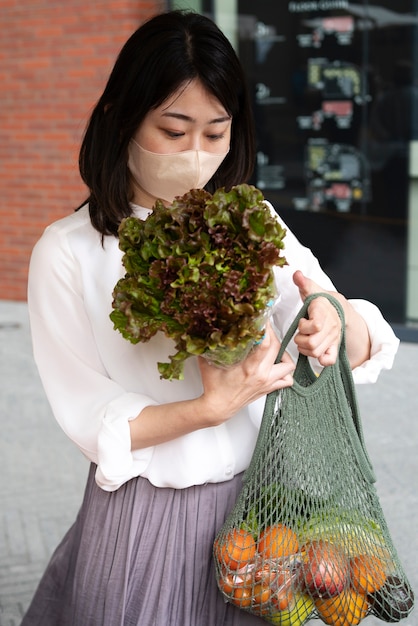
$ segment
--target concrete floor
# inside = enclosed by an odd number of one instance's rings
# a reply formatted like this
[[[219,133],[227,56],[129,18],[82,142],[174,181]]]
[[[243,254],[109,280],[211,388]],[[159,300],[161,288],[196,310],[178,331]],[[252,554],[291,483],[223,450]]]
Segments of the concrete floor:
[[[26,303],[0,301],[0,470],[0,626],[18,626],[51,553],[73,521],[81,501],[88,463],[67,439],[56,424],[44,396],[32,357]],[[413,589],[418,593],[418,378],[418,344],[402,342],[393,371],[383,372],[377,384],[357,387],[366,443],[377,477],[377,488],[392,537]],[[401,621],[402,626],[418,626],[418,613],[416,608],[408,619]],[[380,626],[383,622],[370,615],[362,623],[366,626]]]

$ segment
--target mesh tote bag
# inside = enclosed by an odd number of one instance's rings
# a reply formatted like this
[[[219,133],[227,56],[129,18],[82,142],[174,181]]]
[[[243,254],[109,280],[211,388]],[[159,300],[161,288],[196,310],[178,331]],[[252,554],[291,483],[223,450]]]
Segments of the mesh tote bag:
[[[374,485],[375,477],[365,446],[352,375],[346,352],[344,330],[336,364],[324,368],[319,375],[314,372],[307,357],[300,355],[295,369],[293,386],[267,395],[261,427],[251,463],[245,474],[242,490],[231,513],[216,537],[213,550],[218,586],[226,601],[281,626],[301,626],[315,617],[332,626],[355,626],[371,613],[385,622],[394,623],[408,616],[413,607],[414,596],[391,539]],[[307,316],[308,307],[313,297],[327,297],[338,311],[344,328],[344,313],[337,300],[327,294],[316,294],[307,299],[283,340],[277,362],[295,333],[300,319]]]

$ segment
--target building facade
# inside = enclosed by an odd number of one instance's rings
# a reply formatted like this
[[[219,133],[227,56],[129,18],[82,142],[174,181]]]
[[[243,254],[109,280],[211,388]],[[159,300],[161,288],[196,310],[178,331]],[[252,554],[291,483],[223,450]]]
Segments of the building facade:
[[[313,250],[340,291],[349,297],[366,298],[379,306],[387,318],[404,337],[415,338],[418,325],[418,148],[418,0],[399,0],[396,5],[390,0],[351,2],[344,0],[288,0],[281,2],[241,0],[196,0],[195,8],[212,16],[232,41],[243,63],[252,92],[258,142],[257,164],[252,182],[261,189],[302,242]],[[176,6],[189,5],[177,0]]]
[[[142,21],[167,6],[163,0],[101,0],[97,2],[43,0],[31,1],[0,0],[0,80],[1,84],[0,111],[0,298],[6,300],[26,300],[28,265],[31,249],[47,224],[73,211],[85,199],[86,191],[78,174],[78,151],[89,113],[100,95],[119,50],[127,38]]]
[[[399,0],[395,8],[390,0],[369,5],[367,1],[352,3],[345,0],[292,0],[280,2],[240,0],[110,1],[86,4],[78,0],[59,3],[48,0],[34,4],[0,1],[2,19],[0,45],[2,88],[0,160],[2,228],[0,232],[0,298],[25,300],[29,252],[46,224],[74,210],[85,198],[85,190],[78,176],[77,152],[89,113],[101,91],[120,46],[139,23],[155,12],[169,8],[190,8],[213,18],[231,40],[244,66],[253,98],[258,143],[257,160],[252,183],[259,187],[302,242],[312,249],[341,292],[350,297],[366,298],[377,304],[391,324],[415,331],[418,319],[418,0]]]

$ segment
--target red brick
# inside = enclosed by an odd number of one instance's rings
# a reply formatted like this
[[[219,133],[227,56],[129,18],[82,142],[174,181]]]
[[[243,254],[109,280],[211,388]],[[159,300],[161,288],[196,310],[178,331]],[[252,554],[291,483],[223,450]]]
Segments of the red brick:
[[[0,39],[0,82],[2,86],[2,105],[0,109],[0,185],[1,189],[0,270],[0,299],[26,300],[27,270],[31,249],[47,224],[70,213],[85,199],[86,191],[78,173],[78,149],[91,108],[98,99],[121,46],[140,23],[166,6],[163,0],[143,2],[139,0],[103,0],[99,3],[86,3],[82,0],[68,0],[64,3],[57,3],[52,0],[39,0],[35,3],[22,3],[15,0],[0,0],[2,35]]]

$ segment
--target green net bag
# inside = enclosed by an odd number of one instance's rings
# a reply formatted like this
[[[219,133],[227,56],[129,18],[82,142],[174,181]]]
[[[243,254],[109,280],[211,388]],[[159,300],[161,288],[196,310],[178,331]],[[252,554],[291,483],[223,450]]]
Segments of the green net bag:
[[[218,586],[226,601],[280,626],[301,626],[314,617],[331,626],[355,626],[371,613],[386,622],[397,622],[406,617],[413,608],[414,596],[391,539],[374,485],[374,473],[365,447],[353,380],[346,352],[343,332],[338,360],[334,365],[324,368],[319,376],[314,373],[307,357],[299,356],[294,376],[294,385],[267,396],[260,432],[251,463],[245,474],[243,488],[230,515],[217,535],[213,549]],[[316,294],[308,298],[283,340],[278,362],[297,329],[298,320],[306,316],[312,297],[325,296],[335,305],[344,326],[343,311],[337,300],[327,294]]]

